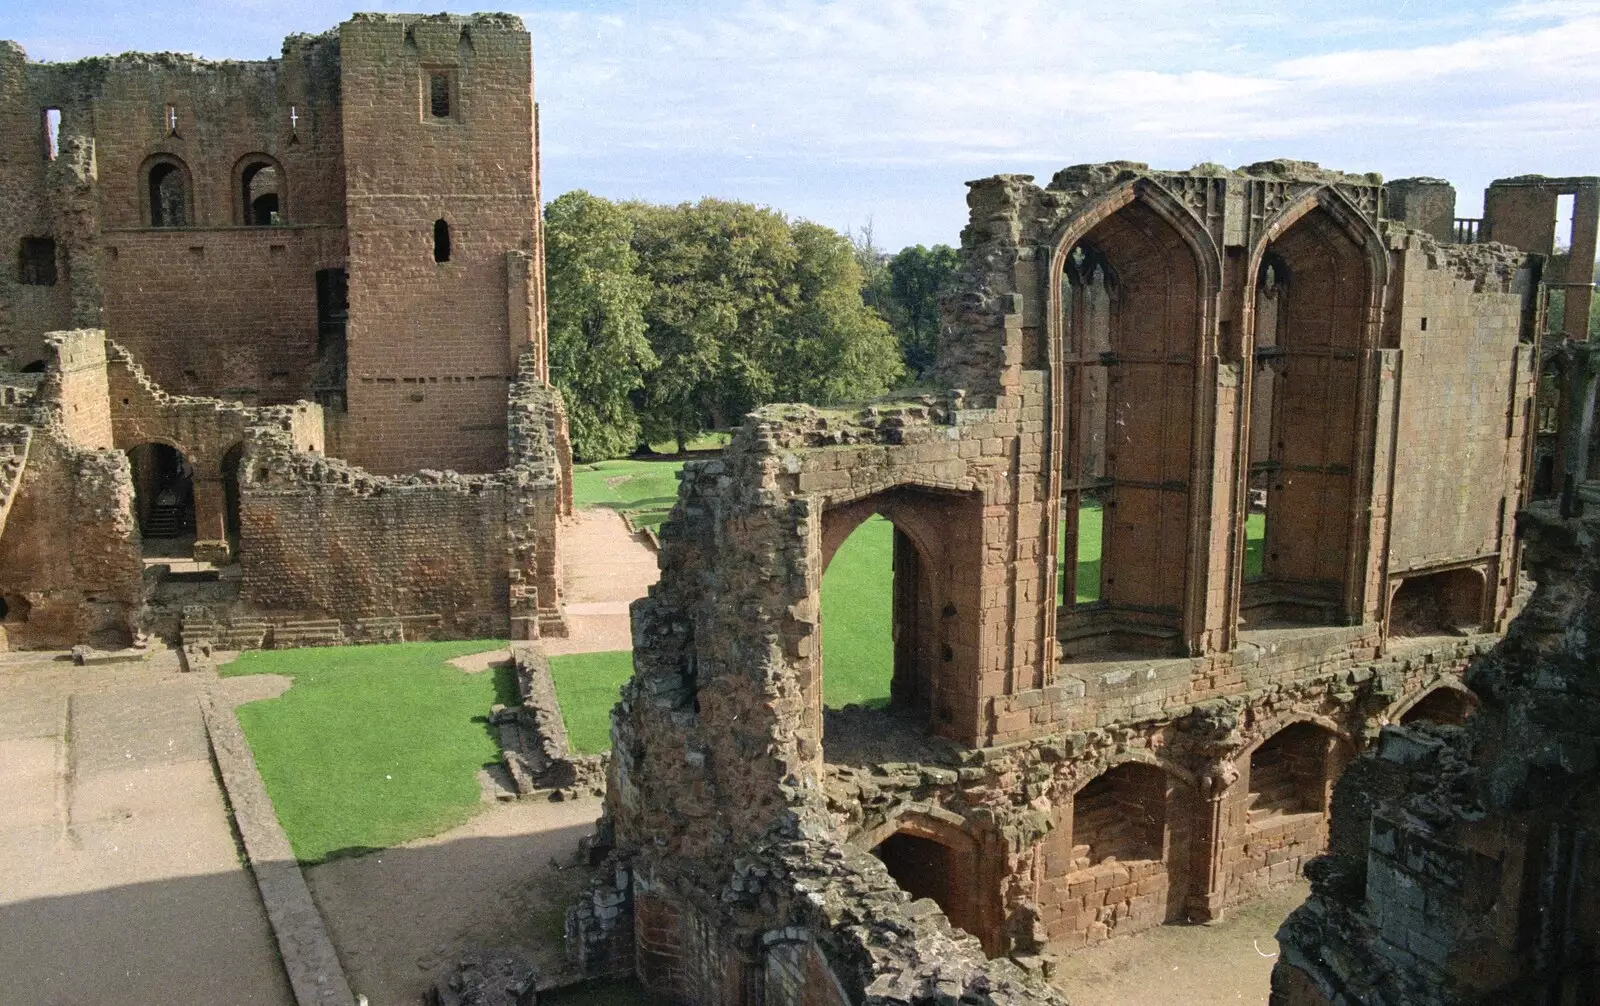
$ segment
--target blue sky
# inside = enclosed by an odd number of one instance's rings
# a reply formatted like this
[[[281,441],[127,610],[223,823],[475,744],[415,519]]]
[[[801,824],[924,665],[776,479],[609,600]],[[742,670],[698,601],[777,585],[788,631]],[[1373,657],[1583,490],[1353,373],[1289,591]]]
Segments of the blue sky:
[[[1458,214],[1475,215],[1491,178],[1531,172],[1556,175],[1600,173],[1600,0],[1453,3],[1412,0],[1330,0],[1185,3],[1180,0],[1006,0],[732,0],[654,4],[626,0],[504,0],[533,31],[547,198],[579,186],[605,196],[677,201],[712,195],[751,200],[843,229],[871,222],[880,246],[956,241],[966,216],[964,181],[1004,171],[1048,176],[1066,164],[1123,158],[1176,169],[1207,160],[1233,166],[1284,155],[1348,170],[1447,177],[1459,188]],[[0,37],[19,41],[34,59],[60,60],[131,49],[191,51],[213,59],[276,56],[284,34],[329,29],[355,8],[320,0],[244,0],[159,4],[96,0],[9,0],[0,11]],[[362,3],[360,10],[438,9],[432,3]]]

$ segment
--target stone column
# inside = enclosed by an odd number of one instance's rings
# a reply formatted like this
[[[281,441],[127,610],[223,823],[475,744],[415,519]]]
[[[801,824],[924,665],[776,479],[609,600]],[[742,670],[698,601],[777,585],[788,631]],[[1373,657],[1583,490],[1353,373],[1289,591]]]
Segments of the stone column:
[[[1185,907],[1189,920],[1195,922],[1210,922],[1222,919],[1226,884],[1224,855],[1230,823],[1228,810],[1239,774],[1231,760],[1223,760],[1212,765],[1200,780],[1198,820],[1193,830],[1193,845],[1191,851],[1191,881]]]

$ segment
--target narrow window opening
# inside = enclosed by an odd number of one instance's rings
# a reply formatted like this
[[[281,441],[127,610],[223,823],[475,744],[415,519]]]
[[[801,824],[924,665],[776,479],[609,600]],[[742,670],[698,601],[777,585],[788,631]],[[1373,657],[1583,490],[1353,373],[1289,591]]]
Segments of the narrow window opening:
[[[296,105],[291,105],[289,111],[289,121],[292,133],[297,130],[299,117]]]
[[[1420,319],[1420,327],[1421,331],[1427,331],[1428,324],[1428,320],[1425,316]]]
[[[266,226],[278,224],[281,220],[280,174],[277,168],[270,163],[260,162],[248,166],[241,175],[243,210],[243,222],[248,226]]]
[[[451,78],[448,72],[439,71],[429,73],[429,106],[431,115],[435,118],[449,118],[452,114]]]
[[[166,107],[164,120],[167,134],[171,136],[178,136],[178,117],[175,105],[167,103]]]
[[[1554,239],[1554,253],[1561,254],[1570,252],[1573,245],[1573,228],[1575,205],[1575,194],[1562,194],[1557,197]]]
[[[46,159],[52,161],[56,159],[59,153],[59,139],[61,120],[61,110],[57,108],[45,108],[43,116],[46,151]]]
[[[434,242],[434,262],[439,263],[445,263],[450,261],[451,255],[451,237],[449,225],[444,219],[440,219],[435,222],[433,230]]]
[[[24,237],[20,241],[18,267],[18,282],[24,285],[53,286],[57,281],[56,244],[52,237]]]

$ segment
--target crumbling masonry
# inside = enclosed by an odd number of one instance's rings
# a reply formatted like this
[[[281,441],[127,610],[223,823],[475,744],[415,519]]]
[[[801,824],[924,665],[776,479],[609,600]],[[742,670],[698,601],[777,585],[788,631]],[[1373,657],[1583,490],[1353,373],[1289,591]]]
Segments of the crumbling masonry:
[[[563,408],[547,377],[537,135],[529,36],[515,16],[355,15],[330,33],[286,39],[281,60],[215,63],[173,54],[128,54],[63,64],[30,64],[16,44],[0,43],[0,367],[5,503],[0,509],[0,619],[12,647],[119,646],[148,631],[231,647],[454,636],[532,636],[561,632],[556,518],[570,508],[570,461]]]
[[[601,879],[569,917],[569,946],[590,972],[634,972],[651,990],[694,1003],[1003,1002],[1039,997],[1054,954],[1166,922],[1215,919],[1226,907],[1291,879],[1326,846],[1328,796],[1343,767],[1391,722],[1460,721],[1478,702],[1461,672],[1496,641],[1525,594],[1512,515],[1528,500],[1541,327],[1566,263],[1593,260],[1598,188],[1594,180],[1514,179],[1491,187],[1484,221],[1456,221],[1449,186],[1427,178],[1394,183],[1283,161],[1165,173],[1127,162],[1066,168],[1042,188],[1025,175],[972,182],[958,293],[946,299],[939,394],[857,408],[769,407],[751,415],[720,461],[690,463],[661,541],[661,581],[633,608],[636,671],[613,715],[614,752],[597,849],[610,851]],[[835,548],[872,513],[894,523],[894,673],[890,710],[824,711],[819,583]],[[1079,507],[1095,501],[1105,517],[1099,565],[1077,561]],[[1570,255],[1551,254],[1557,198],[1578,193]],[[1266,522],[1258,561],[1245,533],[1253,512]],[[1570,286],[1566,319],[1574,325],[1589,288]]]

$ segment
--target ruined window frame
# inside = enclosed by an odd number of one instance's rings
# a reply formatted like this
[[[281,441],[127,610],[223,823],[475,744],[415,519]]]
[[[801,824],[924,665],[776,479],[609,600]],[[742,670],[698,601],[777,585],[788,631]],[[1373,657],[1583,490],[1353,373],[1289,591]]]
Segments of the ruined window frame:
[[[281,226],[288,222],[288,180],[282,164],[272,155],[259,151],[244,155],[235,163],[232,174],[233,210],[235,226],[262,227]],[[249,199],[249,185],[256,172],[265,167],[274,171],[277,179],[276,190],[277,199],[276,220],[264,223],[254,221],[251,203]]]
[[[57,284],[59,275],[59,248],[53,236],[26,235],[20,238],[18,245],[17,274],[18,284],[26,286],[53,286]],[[48,254],[44,249],[48,244]]]
[[[141,164],[139,192],[143,225],[150,228],[175,229],[198,226],[191,171],[185,161],[175,154],[162,152],[151,155]],[[177,170],[183,197],[183,220],[176,222],[158,221],[157,208],[152,201],[153,187],[151,183],[153,172],[165,165]]]
[[[459,70],[456,66],[425,65],[420,68],[419,79],[419,114],[422,122],[435,125],[458,124],[462,121]],[[446,115],[437,114],[435,86],[437,80],[445,80],[446,92],[444,96],[447,105]]]

